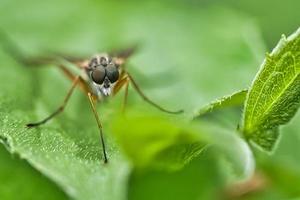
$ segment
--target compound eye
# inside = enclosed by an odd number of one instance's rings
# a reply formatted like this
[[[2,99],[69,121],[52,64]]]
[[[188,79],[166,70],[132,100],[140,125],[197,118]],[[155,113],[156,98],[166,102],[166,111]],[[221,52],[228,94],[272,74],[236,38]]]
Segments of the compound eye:
[[[98,67],[98,68],[92,71],[91,76],[92,80],[96,83],[98,84],[102,84],[105,78],[105,69],[102,67]]]
[[[112,65],[108,65],[106,68],[107,77],[108,77],[111,82],[112,83],[116,82],[119,78],[119,72],[116,66]]]

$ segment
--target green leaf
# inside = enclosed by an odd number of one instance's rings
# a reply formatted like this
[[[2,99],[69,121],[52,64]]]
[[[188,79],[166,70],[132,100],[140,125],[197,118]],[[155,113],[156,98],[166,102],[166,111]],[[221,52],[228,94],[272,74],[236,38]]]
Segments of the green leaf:
[[[206,149],[201,154],[201,156],[197,157],[182,170],[173,172],[172,173],[159,170],[149,170],[141,172],[136,172],[132,174],[130,181],[130,185],[128,193],[128,199],[133,200],[154,200],[152,199],[161,200],[169,199],[176,200],[182,200],[186,199],[190,200],[209,199],[218,199],[220,193],[220,189],[224,184],[224,182],[221,171],[216,164],[216,157],[218,153],[210,150],[212,149]]]
[[[111,127],[112,131],[116,136],[123,149],[135,166],[141,168],[152,166],[156,168],[166,168],[175,170],[181,168],[193,158],[200,153],[205,145],[199,141],[197,130],[190,128],[188,124],[184,126],[179,122],[173,123],[165,118],[158,116],[152,116],[148,114],[143,116],[140,114],[130,114],[134,116],[123,118],[119,118],[112,122],[115,126]]]
[[[284,35],[272,53],[267,55],[249,91],[245,106],[244,117],[243,132],[246,138],[252,141],[265,150],[270,151],[273,149],[279,135],[279,126],[288,123],[295,114],[298,109],[300,102],[300,29],[286,39]]]
[[[193,118],[195,120],[204,120],[209,121],[213,123],[217,123],[228,129],[233,130],[235,130],[238,126],[239,125],[242,108],[244,104],[246,98],[247,92],[247,90],[241,90],[229,95],[225,96],[212,102],[196,111]]]
[[[217,143],[222,152],[226,152],[225,155],[228,162],[235,163],[230,166],[233,170],[233,174],[229,174],[229,177],[235,178],[237,174],[240,175],[236,178],[246,177],[247,178],[253,174],[254,168],[254,163],[251,151],[245,143],[238,140],[242,140],[237,132],[239,128],[239,124],[245,99],[247,94],[247,90],[242,90],[229,95],[228,95],[216,100],[205,106],[199,109],[194,116],[194,120],[199,123],[203,122],[208,122],[213,125],[222,127],[223,131],[236,136],[234,136],[227,138],[229,136],[221,138],[219,135],[211,134],[215,136],[212,141],[218,142]],[[242,149],[241,146],[245,146],[244,151],[237,151],[238,148]],[[239,147],[237,148],[236,145],[231,144],[236,143]],[[230,142],[227,140],[233,140]],[[249,162],[248,165],[245,163]]]
[[[134,113],[124,119],[117,119],[110,131],[115,134],[122,148],[128,157],[137,168],[143,168],[151,166],[152,168],[178,170],[191,161],[194,157],[198,156],[207,145],[212,145],[217,148],[231,161],[236,174],[240,177],[248,177],[252,175],[254,168],[254,162],[251,151],[248,146],[238,135],[219,127],[215,124],[202,122],[186,123],[178,121],[176,123],[160,116],[145,114],[140,114]]]
[[[121,199],[125,198],[123,192],[127,186],[124,183],[127,179],[130,169],[128,162],[123,159],[121,154],[117,150],[113,143],[108,141],[110,161],[109,165],[103,165],[101,158],[101,151],[98,139],[97,131],[92,116],[84,122],[89,126],[95,128],[83,129],[79,122],[76,126],[75,121],[80,121],[80,119],[72,120],[65,116],[61,126],[56,122],[52,122],[52,127],[44,127],[36,129],[27,129],[24,125],[35,117],[30,112],[32,105],[32,98],[39,105],[40,117],[47,114],[52,109],[48,109],[37,99],[36,92],[41,91],[49,92],[55,90],[56,86],[50,81],[45,89],[34,87],[34,82],[37,82],[38,77],[43,77],[43,74],[34,73],[33,71],[22,66],[0,68],[0,79],[6,79],[8,84],[0,93],[1,101],[1,107],[0,118],[3,123],[1,127],[1,135],[5,140],[6,145],[10,152],[18,154],[21,158],[25,159],[34,167],[53,180],[71,197],[81,199],[97,199],[100,193],[104,199]],[[3,64],[7,66],[12,66],[15,64],[7,61]],[[51,73],[54,69],[49,69],[48,76],[49,78]],[[62,96],[64,91],[56,92]],[[85,112],[81,112],[81,118]],[[57,76],[54,72],[53,78]],[[87,103],[85,107],[89,108]],[[47,81],[44,75],[44,80]],[[92,122],[89,125],[88,121]],[[12,80],[19,80],[15,82]],[[23,75],[18,77],[19,74]],[[83,137],[84,135],[89,137]]]
[[[255,151],[256,158],[257,162],[257,166],[262,173],[266,176],[268,181],[273,183],[267,187],[266,191],[272,195],[277,194],[282,196],[276,199],[288,199],[292,197],[300,196],[300,189],[298,186],[300,183],[300,172],[298,167],[300,163],[300,157],[299,153],[298,153],[300,149],[299,144],[300,140],[299,127],[300,113],[298,112],[292,121],[286,126],[282,127],[282,136],[280,142],[277,147],[275,152],[271,156],[262,152],[258,150]]]
[[[42,175],[34,169],[25,161],[20,159],[15,155],[11,155],[5,150],[3,146],[0,146],[0,180],[1,178],[0,187],[0,199],[27,199],[38,200],[42,199],[49,200],[53,200],[68,199],[64,193],[55,185]]]
[[[245,90],[240,90],[242,91],[238,91],[230,95],[225,96],[210,103],[204,107],[200,108],[196,113],[194,117],[195,118],[201,117],[206,115],[207,114],[218,111],[224,109],[228,107],[232,107],[239,106],[243,104],[245,100],[247,92],[249,91]]]

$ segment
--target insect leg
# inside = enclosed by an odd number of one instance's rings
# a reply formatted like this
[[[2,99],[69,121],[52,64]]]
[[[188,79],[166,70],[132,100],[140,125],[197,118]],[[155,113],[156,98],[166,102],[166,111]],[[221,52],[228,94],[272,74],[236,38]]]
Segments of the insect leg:
[[[117,94],[125,85],[125,91],[124,98],[122,106],[122,113],[125,113],[125,108],[127,103],[128,93],[129,79],[127,75],[125,74],[124,74],[121,79],[117,82],[113,90],[113,95]]]
[[[127,74],[131,83],[132,83],[133,87],[137,92],[143,99],[144,100],[153,106],[162,111],[167,113],[174,114],[179,114],[183,112],[183,110],[173,111],[168,110],[162,107],[154,102],[146,96],[145,95],[139,87],[135,80],[133,79],[131,75],[127,72]]]
[[[125,91],[123,103],[122,108],[122,113],[125,113],[126,105],[127,105],[128,93],[129,82],[128,80],[125,84]]]
[[[96,120],[100,133],[100,137],[103,153],[104,164],[105,163],[109,162],[108,161],[107,155],[106,152],[105,143],[104,138],[102,125],[99,118],[94,102],[92,94],[89,91],[88,95],[90,104]]]
[[[65,76],[72,81],[73,81],[78,77],[76,76],[68,69],[62,65],[60,65],[58,66]],[[83,93],[84,92],[86,94],[91,91],[90,90],[90,89],[86,82],[83,80],[81,76],[79,76],[79,83],[78,81],[79,86]]]
[[[38,126],[44,124],[57,115],[63,111],[69,100],[71,96],[72,95],[75,88],[80,81],[81,80],[80,76],[77,76],[74,80],[72,85],[67,94],[61,106],[60,105],[56,111],[55,111],[50,115],[44,119],[38,122],[26,124],[28,125],[25,126],[29,127],[29,128]]]

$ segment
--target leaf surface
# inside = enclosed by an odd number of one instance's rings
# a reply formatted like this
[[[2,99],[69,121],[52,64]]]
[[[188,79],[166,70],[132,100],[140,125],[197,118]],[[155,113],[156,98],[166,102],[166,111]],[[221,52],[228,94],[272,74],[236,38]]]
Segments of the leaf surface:
[[[27,199],[38,200],[43,199],[47,200],[64,199],[69,199],[60,189],[44,176],[38,172],[27,163],[23,160],[21,160],[15,155],[10,155],[3,146],[0,146],[0,163],[1,161],[0,170],[0,180],[1,178],[0,187],[0,199]],[[43,194],[49,194],[46,196]],[[37,193],[36,191],[40,191]]]
[[[279,126],[288,123],[295,114],[299,107],[300,101],[300,29],[286,39],[284,35],[271,54],[267,54],[265,59],[249,91],[245,106],[243,130],[245,137],[253,142],[265,150],[270,151],[273,149],[279,135]]]

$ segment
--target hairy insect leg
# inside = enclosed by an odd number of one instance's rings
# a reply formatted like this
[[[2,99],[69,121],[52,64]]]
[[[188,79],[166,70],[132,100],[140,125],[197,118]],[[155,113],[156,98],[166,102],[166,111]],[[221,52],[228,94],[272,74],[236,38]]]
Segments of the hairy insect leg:
[[[59,113],[63,112],[63,111],[67,104],[70,98],[73,93],[73,92],[77,85],[80,81],[80,76],[77,76],[74,80],[71,87],[68,92],[61,106],[60,105],[56,111],[55,111],[50,115],[44,119],[38,122],[26,124],[28,125],[25,126],[29,127],[29,128],[38,126],[44,124],[54,117],[58,115]]]
[[[135,80],[133,79],[131,75],[127,72],[127,75],[130,81],[131,84],[132,82],[133,87],[137,92],[143,99],[144,100],[151,105],[155,107],[163,112],[165,112],[171,114],[179,114],[183,112],[183,110],[174,111],[168,110],[157,104],[147,97],[142,91],[139,87]]]
[[[88,95],[89,101],[91,105],[92,110],[94,114],[98,127],[98,128],[100,132],[100,137],[103,153],[104,164],[105,163],[109,162],[108,161],[107,155],[106,152],[104,137],[102,125],[97,112],[94,102],[92,94],[89,91]]]

